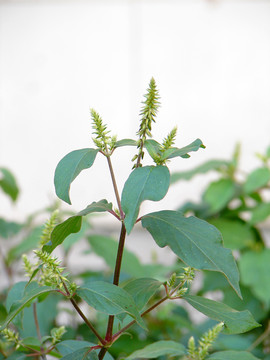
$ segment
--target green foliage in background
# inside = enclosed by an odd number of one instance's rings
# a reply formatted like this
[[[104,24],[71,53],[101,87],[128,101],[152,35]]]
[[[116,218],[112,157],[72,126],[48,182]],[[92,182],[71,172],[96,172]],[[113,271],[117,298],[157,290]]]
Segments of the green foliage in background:
[[[0,308],[0,359],[45,359],[49,358],[75,359],[164,359],[175,358],[185,360],[217,359],[221,360],[248,359],[267,359],[264,341],[269,331],[265,324],[269,303],[267,285],[261,286],[266,280],[265,265],[269,256],[256,225],[267,217],[267,208],[260,193],[261,187],[267,187],[270,179],[267,163],[269,153],[263,160],[263,170],[254,171],[242,185],[236,179],[237,154],[232,162],[212,161],[190,172],[171,175],[168,166],[169,160],[180,160],[205,147],[199,138],[181,149],[175,146],[177,128],[173,129],[160,143],[152,138],[152,127],[156,121],[159,104],[159,96],[155,81],[151,79],[143,104],[137,139],[120,139],[112,136],[98,113],[92,109],[93,135],[95,147],[75,150],[66,155],[57,165],[54,180],[57,197],[71,205],[70,187],[82,171],[94,167],[96,156],[103,156],[108,165],[116,203],[104,199],[93,201],[83,210],[71,214],[55,211],[55,205],[50,208],[51,217],[43,227],[34,225],[35,215],[22,225],[3,220],[0,234],[4,241],[22,232],[21,240],[3,255],[5,269],[9,276],[9,289],[3,289]],[[140,213],[141,204],[146,200],[156,202],[164,198],[173,181],[188,180],[198,173],[204,173],[211,170],[221,171],[222,176],[205,191],[201,204],[187,204],[180,210],[165,210],[144,214]],[[143,231],[148,232],[159,247],[169,247],[177,260],[169,266],[165,266],[158,263],[144,264],[131,252],[126,249],[127,234],[133,232],[135,224],[140,224]],[[79,241],[84,239],[91,253],[101,256],[107,265],[107,270],[96,272],[89,269],[75,274],[69,274],[69,261]],[[135,154],[131,163],[126,165],[131,171],[120,193],[111,158],[124,146],[133,146]],[[104,212],[110,214],[119,226],[119,236],[118,241],[111,236],[104,223],[104,234],[96,234],[89,221],[89,215]],[[0,186],[13,202],[17,197],[14,176],[2,170]],[[13,282],[21,256],[28,281]],[[186,309],[187,304],[206,316],[208,320],[196,323]],[[253,199],[253,211],[248,221],[239,216],[249,209],[247,198]],[[203,286],[198,290],[193,286],[195,275],[203,275]],[[212,300],[208,293],[218,291],[225,295],[223,301]],[[239,259],[240,278],[232,250],[238,250],[241,255]],[[240,202],[239,207],[230,208],[230,203],[237,197]],[[70,320],[64,325],[60,318],[64,315]],[[150,164],[145,164],[145,152],[149,154]],[[255,281],[254,271],[259,273],[260,281]],[[25,255],[34,249],[31,258]],[[59,253],[60,260],[55,256],[55,252]]]

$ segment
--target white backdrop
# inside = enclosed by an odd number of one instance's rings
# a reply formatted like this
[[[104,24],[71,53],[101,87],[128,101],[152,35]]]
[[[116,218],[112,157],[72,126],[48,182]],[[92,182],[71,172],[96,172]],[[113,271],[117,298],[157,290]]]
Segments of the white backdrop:
[[[138,127],[141,102],[151,76],[155,78],[159,88],[162,102],[157,124],[153,132],[155,137],[161,140],[174,125],[178,125],[178,146],[184,146],[198,137],[202,139],[207,148],[192,155],[191,159],[175,160],[172,165],[173,170],[185,170],[213,158],[229,158],[237,141],[242,143],[242,168],[249,171],[258,164],[254,152],[263,152],[270,143],[270,1],[254,0],[129,0],[88,0],[0,1],[0,166],[6,166],[15,173],[22,191],[16,208],[0,193],[0,214],[13,219],[20,218],[48,204],[54,199],[53,174],[57,163],[69,151],[92,146],[89,107],[95,108],[119,139],[126,137],[134,137]],[[114,201],[105,161],[102,157],[98,157],[95,166],[81,175],[72,185],[71,196],[74,211],[81,209],[91,202],[105,197]],[[187,199],[197,199],[207,181],[206,177],[198,177],[192,184],[182,183],[172,189],[159,207],[173,208]],[[134,150],[116,151],[113,160],[120,190],[132,165],[130,161]]]

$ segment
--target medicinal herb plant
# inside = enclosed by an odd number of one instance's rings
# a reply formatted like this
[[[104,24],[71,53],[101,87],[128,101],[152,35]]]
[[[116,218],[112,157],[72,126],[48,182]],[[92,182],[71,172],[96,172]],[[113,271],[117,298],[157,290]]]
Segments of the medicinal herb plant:
[[[151,330],[147,330],[147,317],[156,312],[160,305],[180,300],[189,304],[197,310],[217,322],[197,340],[191,337],[182,343],[176,338],[160,338],[140,348],[133,349],[131,345],[121,349],[119,358],[129,359],[171,357],[188,360],[197,360],[210,359],[214,360],[257,359],[246,351],[221,351],[213,352],[212,347],[220,332],[227,334],[241,334],[259,326],[248,310],[238,311],[220,302],[192,294],[192,283],[197,271],[204,270],[220,273],[237,296],[241,298],[238,270],[231,250],[224,248],[221,235],[217,228],[203,220],[193,216],[187,217],[180,211],[165,210],[144,214],[140,214],[140,206],[144,200],[159,201],[165,197],[170,185],[170,173],[167,166],[170,160],[189,157],[191,153],[204,148],[202,141],[197,139],[187,146],[181,148],[175,147],[177,128],[172,129],[161,143],[152,138],[152,128],[156,120],[160,100],[155,80],[151,79],[140,114],[141,118],[137,138],[117,140],[110,132],[99,114],[92,108],[93,139],[95,147],[76,150],[69,153],[58,163],[55,173],[54,181],[57,197],[71,205],[69,192],[71,184],[82,171],[93,166],[97,156],[103,156],[108,165],[116,201],[114,205],[104,199],[90,203],[86,208],[62,221],[57,220],[59,214],[54,212],[42,232],[38,248],[35,252],[36,262],[31,262],[27,256],[22,256],[25,270],[30,281],[14,284],[7,297],[6,314],[1,324],[2,340],[13,344],[15,350],[9,358],[11,351],[8,345],[2,352],[2,358],[19,359],[38,358],[47,359],[47,356],[68,360],[90,359],[94,360],[113,359],[114,349],[124,336],[136,326],[151,337]],[[58,247],[64,245],[70,235],[79,233],[83,225],[83,220],[89,213],[109,212],[119,224],[119,237],[115,258],[109,257],[108,261],[115,263],[112,281],[98,280],[92,277],[77,283],[52,253]],[[177,255],[179,260],[171,269],[167,270],[167,279],[152,268],[148,274],[146,266],[142,272],[121,280],[121,271],[125,258],[125,240],[138,222],[150,234],[160,248],[167,246]],[[84,340],[66,338],[66,329],[62,326],[54,328],[45,336],[41,335],[37,306],[53,296],[57,296],[66,301],[70,302],[87,329],[84,333]],[[130,164],[131,172],[120,194],[113,168],[112,159],[120,147],[133,146],[135,154]],[[20,333],[24,313],[29,307],[33,309],[36,337],[21,338]],[[105,316],[106,327],[102,328],[83,311],[81,306],[83,302],[100,314],[100,319]],[[96,248],[106,241],[102,236],[90,236],[89,241]],[[144,164],[146,151],[150,155],[151,165]],[[132,344],[133,338],[127,340]]]

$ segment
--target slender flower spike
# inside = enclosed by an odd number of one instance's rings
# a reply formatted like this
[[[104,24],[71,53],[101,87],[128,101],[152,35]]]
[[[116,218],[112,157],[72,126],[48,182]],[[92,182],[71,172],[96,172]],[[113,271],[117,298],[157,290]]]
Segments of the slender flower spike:
[[[56,209],[52,214],[50,218],[46,223],[41,236],[40,241],[40,247],[41,247],[50,241],[51,234],[53,230],[56,225],[59,213],[58,209],[57,211]]]
[[[100,150],[106,154],[108,154],[108,150],[111,153],[115,146],[116,140],[117,140],[116,136],[109,136],[110,131],[108,130],[107,129],[107,125],[103,124],[103,121],[99,114],[93,109],[91,109],[91,115],[93,123],[93,130],[94,128],[93,134],[97,136],[93,139],[93,140],[95,144]]]

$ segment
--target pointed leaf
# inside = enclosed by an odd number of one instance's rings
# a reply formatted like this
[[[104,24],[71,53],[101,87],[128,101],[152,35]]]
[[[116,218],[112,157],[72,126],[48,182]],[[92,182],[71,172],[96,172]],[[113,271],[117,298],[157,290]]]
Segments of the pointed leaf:
[[[168,190],[170,181],[170,176],[168,168],[165,166],[146,166],[137,168],[131,173],[125,184],[123,189],[121,202],[123,210],[125,213],[125,224],[128,234],[131,231],[136,221],[141,203],[145,200],[159,201],[165,196]]]
[[[196,269],[216,271],[223,273],[238,295],[241,297],[239,285],[239,276],[236,264],[231,251],[223,247],[222,238],[220,232],[213,226],[204,221],[192,216],[187,218],[182,213],[175,211],[162,211],[148,214],[142,217],[142,226],[149,231],[156,242],[160,247],[169,246],[176,255],[184,262],[188,265]]]
[[[42,250],[48,252],[46,253],[50,253],[66,239],[70,234],[79,232],[81,228],[82,220],[82,216],[72,216],[63,222],[57,225],[52,232],[51,237],[51,241],[47,243],[47,244],[43,246]]]
[[[245,351],[233,351],[229,350],[227,351],[221,351],[210,355],[207,359],[216,360],[258,360],[260,359],[249,353]]]
[[[34,300],[41,295],[47,294],[53,292],[57,292],[57,290],[53,288],[46,286],[40,286],[42,287],[37,287],[29,291],[25,291],[24,295],[21,300],[19,300],[12,305],[10,309],[9,313],[7,317],[3,323],[1,323],[0,330],[3,330],[20,312]]]
[[[124,285],[123,288],[126,291],[132,296],[136,305],[139,310],[142,310],[145,305],[147,304],[150,299],[162,285],[162,282],[159,281],[154,279],[148,278],[139,278],[137,279],[131,280]]]
[[[0,188],[15,202],[17,198],[19,193],[19,189],[17,185],[16,180],[12,173],[7,169],[2,167],[1,169],[0,167]]]
[[[126,146],[137,146],[137,141],[136,141],[132,139],[124,139],[120,140],[116,142],[114,147],[116,148]]]
[[[141,327],[145,328],[144,322],[143,322],[133,299],[126,291],[119,287],[115,285],[106,282],[98,281],[96,282],[90,282],[82,285],[77,291],[77,295],[87,302],[91,306],[97,310],[105,313],[109,315],[115,315],[123,313],[126,313],[133,317]]]
[[[76,150],[69,153],[59,162],[56,168],[54,178],[55,190],[58,197],[69,204],[71,204],[69,194],[70,186],[73,181],[79,174],[83,170],[91,167],[95,160],[97,154],[99,150],[97,149],[86,148],[84,149]]]
[[[227,167],[229,163],[227,161],[223,160],[211,160],[191,170],[182,172],[176,172],[171,174],[171,184],[181,180],[189,180],[195,176],[199,174],[207,173],[207,172],[215,170],[215,171],[219,171],[220,169],[225,168]]]
[[[185,158],[186,158],[190,157],[189,152],[199,151],[199,148],[205,148],[205,147],[200,139],[197,139],[190,144],[182,148],[170,148],[167,150],[165,150],[161,157],[161,160],[169,159],[180,156],[180,157]]]
[[[162,340],[149,345],[148,345],[142,349],[136,351],[129,355],[126,359],[137,359],[142,358],[146,359],[155,358],[162,356],[168,355],[171,356],[178,356],[185,355],[186,351],[185,347],[181,344],[173,341],[167,340]]]
[[[160,153],[161,149],[162,149],[161,144],[156,141],[152,139],[147,139],[144,145],[152,159],[155,159],[158,155],[159,157]]]
[[[254,328],[262,326],[256,322],[251,314],[248,310],[242,311],[238,311],[222,303],[198,296],[187,295],[182,298],[185,300],[192,306],[196,309],[210,318],[216,320],[220,322],[224,322],[225,326],[224,333],[231,334],[237,334],[246,332],[251,330]]]
[[[57,349],[61,354],[63,356],[70,354],[77,350],[84,348],[88,348],[88,350],[91,346],[95,346],[96,344],[91,343],[87,341],[73,340],[65,340],[58,343],[57,343],[56,347]]]
[[[270,180],[270,169],[263,167],[264,168],[259,168],[250,173],[246,180],[246,182],[244,185],[244,191],[249,194],[267,185]]]
[[[87,354],[88,350],[89,352],[89,347],[86,347],[79,349],[69,354],[62,357],[62,360],[98,360],[98,356],[96,352],[97,351],[91,351]]]
[[[111,211],[112,209],[112,203],[108,203],[108,201],[104,199],[101,200],[97,202],[94,202],[89,205],[83,210],[76,214],[79,216],[84,216],[90,213],[97,212],[102,212]]]

